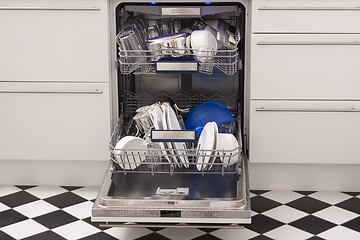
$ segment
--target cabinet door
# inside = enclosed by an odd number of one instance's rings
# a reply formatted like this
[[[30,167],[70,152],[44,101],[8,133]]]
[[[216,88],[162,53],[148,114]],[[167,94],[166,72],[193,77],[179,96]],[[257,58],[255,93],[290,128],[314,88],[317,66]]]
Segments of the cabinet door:
[[[360,86],[360,36],[348,34],[329,35],[325,34],[321,35],[311,34],[306,35],[288,34],[275,35],[269,34],[252,34],[251,55],[251,99],[258,99],[353,99],[360,100],[359,90]]]
[[[0,160],[108,160],[108,142],[110,137],[109,84],[90,83],[86,84],[64,83],[0,83]]]
[[[261,163],[324,163],[347,164],[360,164],[360,150],[359,146],[360,138],[360,102],[358,101],[288,101],[257,101],[253,100],[250,104],[250,161]]]
[[[360,1],[358,0],[274,0],[252,0],[252,32],[257,33],[266,33],[270,32],[279,33],[360,33],[360,7],[359,9]]]
[[[109,76],[108,17],[107,0],[57,0],[53,1],[31,0],[2,0],[0,4],[0,81],[64,81],[109,82]]]

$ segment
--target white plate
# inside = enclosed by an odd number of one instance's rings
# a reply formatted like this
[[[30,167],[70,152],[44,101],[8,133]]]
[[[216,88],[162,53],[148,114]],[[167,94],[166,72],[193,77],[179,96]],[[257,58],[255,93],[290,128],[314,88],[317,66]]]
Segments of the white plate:
[[[145,159],[145,155],[139,155],[141,154],[145,154],[146,152],[146,148],[145,141],[142,139],[137,137],[131,136],[127,136],[122,138],[121,138],[116,145],[114,150],[113,153],[115,154],[115,158],[118,162],[120,167],[126,170],[132,170],[138,167]],[[135,155],[127,154],[126,154],[128,149],[139,149],[139,150]],[[121,154],[122,156],[119,155]]]
[[[163,116],[164,114],[163,109],[164,111],[164,106],[159,104],[155,104],[157,105],[153,108],[151,112],[153,117],[155,130],[163,130],[166,128],[166,121],[164,122]],[[172,158],[170,159],[169,155],[168,157],[169,152],[165,150],[169,149],[168,144],[165,142],[159,142],[159,145],[162,150],[161,152],[163,153],[165,157],[168,162],[173,163]],[[165,124],[165,128],[164,127]]]
[[[168,116],[167,118],[168,113],[168,109],[171,107],[166,103],[162,105],[163,107],[163,113],[162,117],[163,129],[166,130],[171,130],[167,122]],[[174,149],[176,148],[173,144],[172,142],[164,142],[165,148],[166,146],[168,150],[169,149],[168,153],[174,155],[176,154],[176,151]],[[175,156],[169,156],[170,159],[179,167],[181,167],[180,160]]]
[[[197,154],[202,155],[212,155],[213,153],[214,152],[210,150],[214,150],[216,146],[215,132],[215,128],[212,122],[208,122],[204,127],[199,138],[197,149]],[[210,156],[199,156],[197,159],[197,164],[196,166],[199,171],[205,170],[206,165],[204,165],[210,161],[212,157]]]
[[[181,130],[181,128],[176,115],[173,109],[168,105],[167,104],[166,113],[166,119],[168,130]],[[172,142],[174,149],[176,149],[175,152],[178,156],[179,162],[183,163],[186,168],[190,167],[189,166],[189,161],[187,155],[186,157],[187,152],[185,151],[180,151],[186,149],[186,144],[183,142]]]
[[[218,134],[218,127],[216,122],[212,122],[214,130],[215,142],[215,150],[217,146],[217,142],[219,141],[218,136],[219,132]],[[207,165],[207,169],[205,170],[210,170],[212,168],[214,161],[215,163],[216,157],[214,156],[212,157],[210,157],[209,161],[210,165]],[[213,155],[217,153],[216,152],[212,152]]]
[[[228,150],[232,152],[224,152],[218,151],[218,154],[222,155],[222,157],[220,157],[221,160],[225,166],[225,167],[229,166],[233,164],[238,160],[240,152],[239,153],[237,148],[240,147],[236,138],[233,134],[225,133],[219,133],[218,136],[217,146],[216,149],[219,150]]]

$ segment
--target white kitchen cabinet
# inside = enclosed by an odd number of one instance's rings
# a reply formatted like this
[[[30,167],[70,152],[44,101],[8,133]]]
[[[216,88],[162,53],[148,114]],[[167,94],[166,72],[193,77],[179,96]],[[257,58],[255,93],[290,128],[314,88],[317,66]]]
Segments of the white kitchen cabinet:
[[[305,163],[338,164],[356,164],[360,163],[360,150],[359,146],[360,138],[360,101],[272,101],[252,100],[250,104],[250,143],[249,148],[251,163]]]
[[[360,1],[358,0],[254,0],[252,3],[252,33],[266,33],[270,32],[283,33],[360,33]]]
[[[251,46],[251,99],[329,99],[336,100],[353,99],[360,100],[360,96],[359,92],[360,86],[360,35],[356,34],[253,34]]]
[[[107,144],[110,138],[110,124],[109,83],[26,83],[0,82],[0,160],[108,160],[108,148]]]
[[[56,0],[52,1],[34,0],[1,0],[0,5],[0,81],[50,81],[83,82],[109,82],[108,13],[108,1],[102,0]]]

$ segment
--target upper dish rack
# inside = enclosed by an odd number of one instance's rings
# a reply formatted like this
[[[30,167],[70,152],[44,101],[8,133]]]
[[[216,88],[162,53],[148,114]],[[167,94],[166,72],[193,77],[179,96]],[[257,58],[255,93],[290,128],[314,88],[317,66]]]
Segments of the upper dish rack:
[[[197,69],[195,71],[206,74],[212,74],[214,67],[218,69],[227,75],[234,75],[242,67],[237,48],[231,49],[224,46],[220,49],[211,51],[212,50],[202,50],[202,51],[191,49],[173,48],[163,48],[159,50],[122,50],[118,47],[119,51],[118,51],[120,67],[119,67],[122,74],[129,74],[136,71],[139,74],[154,74],[157,70],[157,62],[150,59],[165,55],[162,53],[165,51],[169,52],[174,51],[183,51],[182,57],[196,59],[196,56],[201,55],[205,55],[205,57],[200,57],[205,59],[205,61],[197,61]],[[176,65],[181,64],[181,61],[177,62],[169,63]],[[176,61],[176,57],[173,58]]]

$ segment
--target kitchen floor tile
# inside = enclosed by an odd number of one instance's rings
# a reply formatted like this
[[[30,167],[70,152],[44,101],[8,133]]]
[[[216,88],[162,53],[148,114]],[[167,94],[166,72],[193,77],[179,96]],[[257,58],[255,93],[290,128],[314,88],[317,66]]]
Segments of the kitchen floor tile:
[[[48,228],[47,228],[42,225],[31,219],[28,219],[23,221],[12,224],[5,227],[1,228],[1,230],[12,237],[16,239],[20,239],[35,235],[48,230]]]
[[[14,193],[21,191],[21,189],[15,186],[12,186],[0,185],[0,197],[8,195]]]
[[[340,202],[342,202],[352,197],[347,194],[339,192],[330,192],[320,191],[309,195],[308,196],[330,204],[334,205]]]
[[[313,236],[313,235],[307,232],[303,231],[299,229],[288,225],[285,225],[280,227],[266,233],[264,233],[264,235],[277,240],[290,240],[288,239],[295,240],[301,240],[309,238]]]
[[[66,239],[51,231],[46,231],[41,233],[22,239],[23,240],[66,240]]]
[[[94,187],[53,186],[0,186],[0,214],[0,240],[23,239],[27,240],[44,239],[65,239],[100,240],[125,239],[133,240],[160,239],[204,239],[209,240],[213,239],[236,240],[248,239],[255,240],[307,239],[314,240],[323,240],[330,236],[338,236],[342,234],[351,237],[357,237],[356,233],[360,233],[360,215],[359,203],[360,197],[358,193],[352,192],[277,191],[271,190],[251,190],[252,224],[245,225],[245,229],[228,229],[206,228],[189,229],[159,228],[155,227],[149,228],[114,228],[108,227],[100,228],[98,223],[92,222],[90,217],[94,199],[97,194],[98,188]],[[16,233],[15,237],[11,237],[9,230],[22,225],[35,226],[33,232],[29,231]],[[9,234],[2,230],[7,230]]]
[[[59,210],[54,212],[53,212],[34,218],[34,220],[47,227],[51,229],[79,220],[75,217],[61,210]]]
[[[106,233],[116,238],[121,239],[136,239],[140,237],[145,236],[152,233],[153,232],[146,228],[110,228],[106,230],[103,231]]]
[[[277,202],[267,198],[260,196],[256,196],[251,199],[251,206],[252,210],[256,211],[257,213],[261,213],[271,209],[277,207],[281,205],[281,203]]]
[[[91,216],[91,211],[93,204],[91,201],[88,201],[84,202],[67,207],[62,210],[78,218],[79,219],[83,219],[87,218]]]
[[[330,222],[311,215],[305,217],[295,221],[289,224],[289,225],[302,230],[310,233],[316,235],[320,233],[330,229],[336,226],[336,224]]]
[[[307,196],[311,194],[317,192],[315,191],[295,191],[293,192],[299,193],[303,195]]]
[[[9,207],[4,204],[0,202],[0,212],[10,209],[10,207]]]
[[[219,238],[210,234],[206,234],[192,239],[193,240],[221,240],[221,238]],[[152,239],[148,238],[150,239],[148,240],[154,240]],[[172,239],[175,240],[177,239]]]
[[[3,240],[16,240],[16,239],[12,237],[0,230],[0,239]]]
[[[273,239],[263,235],[259,235],[259,236],[249,239],[250,240],[275,240]]]
[[[98,188],[100,187],[85,187],[71,191],[74,193],[88,200],[91,200],[96,199],[97,196],[100,189]]]
[[[26,220],[28,218],[23,215],[19,213],[12,209],[10,209],[0,212],[0,228],[1,228],[8,225],[16,223],[22,221]]]
[[[280,221],[285,223],[289,223],[304,217],[308,215],[304,212],[290,207],[285,205],[281,205],[281,206],[274,208],[262,213],[264,215]]]
[[[79,220],[79,221],[74,222],[52,229],[52,231],[65,238],[65,239],[72,240],[83,238],[94,234],[100,232],[100,230],[89,224],[83,221]]]
[[[73,191],[77,189],[83,188],[85,186],[59,186],[67,190],[68,191]]]
[[[24,191],[20,191],[11,194],[0,197],[0,202],[10,207],[16,207],[30,202],[38,200],[38,198]]]
[[[246,228],[258,233],[262,234],[266,232],[270,231],[283,225],[285,224],[275,219],[265,216],[261,214],[258,214],[252,218],[252,224],[244,226],[246,227]]]
[[[314,236],[305,240],[326,240],[317,236]]]
[[[327,240],[332,240],[347,239],[351,240],[360,239],[360,233],[344,227],[342,226],[338,226],[331,229],[320,234],[318,235],[321,237]]]
[[[71,192],[67,192],[57,195],[44,199],[46,201],[60,208],[63,208],[71,206],[82,202],[86,202],[87,200]]]
[[[250,190],[250,193],[252,193],[256,195],[260,195],[265,193],[271,190]]]
[[[220,238],[220,239],[233,240],[247,240],[254,237],[258,235],[259,234],[255,232],[245,228],[243,229],[220,229],[210,233],[213,235]]]
[[[360,198],[359,198],[354,197],[342,202],[341,202],[335,205],[338,207],[351,211],[355,213],[360,214]]]
[[[307,213],[310,214],[311,214],[331,206],[331,205],[322,201],[309,197],[306,196],[306,197],[301,198],[288,203],[286,205],[294,208]]]
[[[166,228],[156,232],[161,235],[171,239],[182,240],[186,240],[195,238],[205,234],[206,232],[203,231],[195,228],[194,229],[188,228],[190,229],[172,228]],[[214,235],[213,232],[212,235]]]
[[[25,204],[19,206],[14,208],[14,210],[29,218],[33,218],[51,212],[58,210],[58,208],[51,204],[42,200],[37,200],[39,201],[36,201]]]
[[[66,192],[66,190],[58,186],[38,186],[28,189],[25,190],[25,191],[41,199],[43,199],[51,197]]]
[[[37,186],[38,185],[15,185],[15,187],[20,188],[22,190],[26,190]]]
[[[270,191],[260,195],[263,197],[265,197],[283,204],[285,204],[291,201],[293,201],[302,197],[303,197],[303,195],[292,191]]]
[[[326,220],[332,222],[336,224],[341,224],[346,222],[357,217],[358,215],[354,213],[349,211],[335,206],[331,206],[331,207],[326,208],[313,214],[315,216]]]
[[[348,228],[349,228],[358,232],[360,232],[360,217],[358,217],[356,218],[351,220],[341,225]]]
[[[355,197],[360,195],[360,192],[342,192],[349,195]]]
[[[80,240],[118,240],[118,238],[115,238],[110,235],[107,234],[103,232],[100,232],[95,234],[79,239]]]

